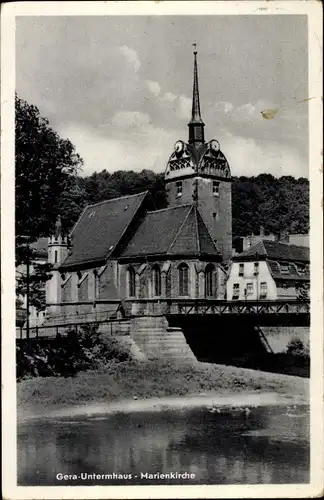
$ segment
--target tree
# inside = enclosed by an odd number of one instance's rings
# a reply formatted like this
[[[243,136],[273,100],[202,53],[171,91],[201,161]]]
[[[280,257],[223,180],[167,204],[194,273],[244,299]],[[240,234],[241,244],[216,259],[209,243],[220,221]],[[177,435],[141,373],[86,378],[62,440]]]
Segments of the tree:
[[[164,178],[163,174],[156,174],[152,171],[144,169],[140,172],[128,171],[116,171],[111,174],[105,170],[99,173],[95,172],[90,176],[82,179],[85,192],[85,197],[88,203],[94,203],[113,198],[128,195],[136,194],[146,190],[150,191],[153,200],[156,208],[166,208],[166,194],[164,184]]]
[[[48,237],[54,230],[55,222],[64,202],[64,195],[70,192],[76,178],[76,174],[83,164],[82,160],[69,140],[63,139],[50,127],[47,119],[40,116],[39,109],[15,95],[15,177],[16,199],[16,241],[17,293],[23,295],[29,286],[31,303],[38,308],[43,308],[42,292],[45,282],[50,276],[50,264],[36,264],[32,243],[41,237]],[[33,262],[33,274],[27,272]]]
[[[41,117],[38,108],[15,96],[15,141],[16,217],[16,235],[27,235],[34,240],[40,237],[49,235],[53,229],[58,215],[58,204],[61,194],[71,186],[77,172],[81,167],[83,163],[79,155],[75,152],[74,147],[70,141],[62,138],[50,127],[47,119]]]
[[[24,304],[22,297],[28,297],[28,306],[34,306],[38,312],[45,309],[46,305],[45,286],[46,281],[51,277],[52,264],[46,262],[42,263],[38,262],[35,256],[35,250],[26,239],[25,244],[20,245],[18,250],[21,255],[19,259],[21,264],[16,267],[16,308],[21,309]]]
[[[269,174],[261,174],[256,177],[233,177],[232,190],[233,235],[238,236],[244,236],[253,233],[258,234],[261,224],[267,232],[277,233],[284,230],[293,233],[307,233],[309,230],[309,184],[307,179],[302,178],[296,179],[291,176],[284,176],[280,178],[276,178]]]

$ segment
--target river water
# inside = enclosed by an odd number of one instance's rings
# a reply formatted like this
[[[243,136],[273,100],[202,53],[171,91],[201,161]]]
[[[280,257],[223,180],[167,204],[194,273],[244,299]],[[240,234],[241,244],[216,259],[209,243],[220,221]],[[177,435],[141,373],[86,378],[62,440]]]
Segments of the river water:
[[[309,483],[309,407],[270,406],[257,408],[224,410],[208,408],[125,413],[71,418],[40,419],[18,424],[18,485],[30,486],[35,485],[62,485],[165,484],[264,484]],[[149,475],[158,473],[167,475],[157,480]],[[176,476],[187,473],[186,479]],[[122,480],[118,474],[126,475]]]

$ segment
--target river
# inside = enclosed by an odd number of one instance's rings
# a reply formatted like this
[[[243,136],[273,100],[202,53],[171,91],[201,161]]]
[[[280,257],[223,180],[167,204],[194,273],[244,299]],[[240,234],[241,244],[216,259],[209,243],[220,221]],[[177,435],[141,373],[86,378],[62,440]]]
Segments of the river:
[[[144,411],[86,416],[64,417],[29,420],[18,425],[18,485],[30,486],[43,485],[62,485],[163,484],[264,484],[309,483],[309,411],[307,406],[273,406],[266,407],[236,408],[227,411],[216,408],[170,409],[156,412]],[[151,474],[159,474],[159,478],[152,479]],[[182,473],[189,477],[178,477]]]

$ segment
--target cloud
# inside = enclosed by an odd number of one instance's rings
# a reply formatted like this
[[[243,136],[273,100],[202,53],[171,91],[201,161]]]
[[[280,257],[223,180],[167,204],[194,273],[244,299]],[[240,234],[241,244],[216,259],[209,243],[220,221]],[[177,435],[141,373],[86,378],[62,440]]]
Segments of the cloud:
[[[145,168],[158,172],[164,172],[169,156],[173,150],[174,138],[179,136],[179,130],[167,130],[153,126],[149,121],[149,117],[143,117],[141,113],[120,113],[114,117],[114,127],[120,126],[117,130],[113,127],[110,133],[98,133],[98,129],[93,128],[77,123],[68,123],[59,130],[60,136],[69,138],[84,161],[83,175],[89,175],[95,171],[99,172],[105,169],[110,172],[118,170],[129,170],[140,171]],[[122,127],[126,124],[132,124],[126,135]],[[125,120],[123,125],[121,119]]]
[[[136,73],[138,71],[140,67],[140,61],[137,52],[133,49],[125,45],[120,47],[119,48],[120,52],[124,55],[127,60],[133,67]]]
[[[150,119],[149,114],[136,111],[121,111],[114,114],[112,120],[112,124],[122,129],[126,129],[136,127],[146,126],[150,123]]]
[[[160,93],[161,92],[161,88],[158,82],[150,80],[147,80],[146,83],[146,85],[150,92],[157,97]]]
[[[233,104],[228,102],[225,102],[223,103],[224,107],[224,113],[226,114],[232,111],[233,109]]]
[[[177,111],[180,117],[181,118],[186,119],[190,119],[192,106],[192,100],[187,97],[181,94],[178,100],[178,106]]]
[[[267,172],[277,177],[293,174],[296,177],[307,177],[308,172],[306,159],[301,156],[296,148],[273,141],[256,140],[252,138],[247,138],[226,132],[220,142],[221,148],[227,159],[231,168],[232,174],[236,176],[256,176],[261,173]]]
[[[162,97],[162,101],[173,102],[176,98],[177,100],[177,96],[174,94],[170,92],[165,93]]]

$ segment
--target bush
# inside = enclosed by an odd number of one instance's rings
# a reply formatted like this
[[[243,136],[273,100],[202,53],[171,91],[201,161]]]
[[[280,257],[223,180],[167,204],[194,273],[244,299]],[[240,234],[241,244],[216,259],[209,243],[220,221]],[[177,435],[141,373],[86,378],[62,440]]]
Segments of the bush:
[[[291,340],[290,340],[287,346],[286,351],[287,354],[293,356],[300,357],[305,359],[309,359],[310,355],[309,350],[309,345],[307,344],[305,345],[300,339],[296,338]]]
[[[102,338],[97,325],[83,325],[78,332],[71,330],[64,336],[58,335],[57,337],[49,339],[33,339],[17,345],[16,350],[16,374],[18,380],[28,377],[47,376],[63,376],[67,377],[76,375],[78,372],[98,368],[113,360],[120,362],[129,360],[131,356],[129,351],[114,338]]]

